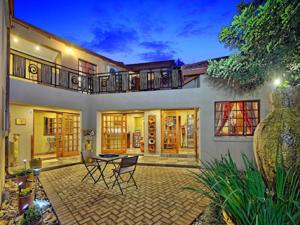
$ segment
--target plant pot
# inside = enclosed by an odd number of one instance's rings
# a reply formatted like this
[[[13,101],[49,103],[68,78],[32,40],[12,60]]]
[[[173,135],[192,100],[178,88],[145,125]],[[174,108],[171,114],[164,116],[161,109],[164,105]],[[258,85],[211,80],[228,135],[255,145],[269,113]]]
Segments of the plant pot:
[[[31,169],[38,168],[42,168],[42,159],[40,158],[33,158],[35,159],[31,159],[29,162],[30,167]]]
[[[34,192],[32,189],[30,193],[29,193],[25,196],[20,196],[19,194],[18,199],[18,208],[20,213],[24,213],[24,207],[27,203],[29,206],[32,205],[34,198]]]
[[[257,164],[259,168],[267,177],[270,182],[272,182],[275,174],[276,153],[278,148],[280,153],[282,152],[284,160],[284,165],[287,167],[295,166],[296,170],[300,171],[300,125],[300,85],[285,89],[279,89],[273,92],[271,100],[272,110],[258,125],[255,131],[253,142],[254,153]]]
[[[33,175],[32,173],[28,173],[30,174],[19,176],[21,175],[17,175],[16,178],[16,183],[19,185],[22,181],[22,185],[19,186],[19,188],[32,188],[33,184]]]

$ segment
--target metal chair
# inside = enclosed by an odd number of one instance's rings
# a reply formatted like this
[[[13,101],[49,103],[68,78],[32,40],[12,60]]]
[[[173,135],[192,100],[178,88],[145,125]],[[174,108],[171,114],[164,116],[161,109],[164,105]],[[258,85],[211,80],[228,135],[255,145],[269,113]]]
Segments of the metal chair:
[[[95,153],[88,151],[82,151],[81,154],[82,161],[88,172],[87,173],[82,179],[81,182],[83,182],[89,175],[93,180],[95,184],[96,180],[94,176],[93,176],[96,171],[97,171],[98,167],[98,165],[93,158],[94,157],[96,156]]]
[[[112,186],[112,190],[113,189],[116,183],[117,183],[122,194],[124,194],[123,191],[121,184],[122,183],[126,182],[128,184],[131,179],[135,185],[130,186],[126,186],[126,188],[134,186],[138,189],[138,187],[135,181],[133,176],[135,171],[138,159],[138,156],[133,156],[131,157],[126,157],[122,158],[120,164],[118,168],[113,169],[113,174],[115,178],[115,180]],[[129,177],[127,181],[124,181],[121,176],[121,175],[125,175],[123,174],[129,174]]]

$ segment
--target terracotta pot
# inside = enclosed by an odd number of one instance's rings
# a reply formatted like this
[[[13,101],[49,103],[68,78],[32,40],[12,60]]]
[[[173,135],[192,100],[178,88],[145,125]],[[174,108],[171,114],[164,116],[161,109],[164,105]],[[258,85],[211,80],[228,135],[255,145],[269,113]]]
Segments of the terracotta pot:
[[[33,180],[33,175],[34,174],[30,173],[29,174],[21,176],[17,175],[16,178],[16,183],[19,185],[22,181],[22,185],[18,187],[21,188],[32,188],[34,179]]]
[[[140,143],[140,148],[141,152],[144,152],[144,140],[141,140]]]
[[[18,199],[18,208],[20,213],[24,213],[24,210],[23,209],[26,204],[30,205],[28,206],[32,205],[34,198],[34,192],[32,189],[30,193],[29,193],[25,196],[20,196],[19,194]]]
[[[273,92],[271,100],[272,110],[258,125],[255,131],[253,142],[254,153],[257,165],[262,172],[266,175],[270,182],[272,182],[275,174],[276,153],[278,149],[283,155],[285,167],[297,166],[296,167],[300,172],[300,125],[300,87],[299,85],[295,87],[284,89],[279,89]]]

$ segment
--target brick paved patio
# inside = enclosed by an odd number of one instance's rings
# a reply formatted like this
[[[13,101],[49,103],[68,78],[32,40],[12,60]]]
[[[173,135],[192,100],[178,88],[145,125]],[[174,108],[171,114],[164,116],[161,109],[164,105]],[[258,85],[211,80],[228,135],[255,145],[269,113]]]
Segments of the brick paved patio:
[[[182,168],[165,167],[143,166],[138,166],[135,175],[139,189],[131,188],[127,189],[126,194],[122,196],[117,186],[116,188],[107,190],[103,182],[93,185],[91,178],[81,183],[80,181],[85,173],[85,168],[81,165],[72,166],[43,172],[41,176],[41,181],[45,189],[48,196],[53,204],[55,209],[62,224],[148,224],[190,224],[193,220],[202,210],[202,206],[208,203],[200,199],[199,195],[182,189],[184,187],[195,183],[189,175],[188,169]],[[110,167],[105,172],[110,173]]]

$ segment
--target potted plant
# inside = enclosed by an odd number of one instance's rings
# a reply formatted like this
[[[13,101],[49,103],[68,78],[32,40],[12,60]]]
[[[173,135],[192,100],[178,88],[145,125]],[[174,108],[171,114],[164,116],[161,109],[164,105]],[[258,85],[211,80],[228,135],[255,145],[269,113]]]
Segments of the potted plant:
[[[34,198],[34,194],[32,189],[28,188],[23,188],[25,189],[20,189],[18,197],[18,204],[19,212],[24,212],[26,208],[26,205],[30,206],[31,205],[32,205]]]
[[[38,168],[42,168],[42,159],[40,158],[33,158],[35,159],[31,159],[29,162],[30,168],[33,169]]]
[[[20,189],[21,188],[31,188],[32,186],[33,176],[32,171],[31,169],[27,169],[23,168],[24,169],[17,170],[16,173],[16,181]]]
[[[25,211],[23,218],[21,221],[21,225],[42,225],[43,223],[42,215],[41,211],[36,208],[35,206],[30,206],[28,210]]]

